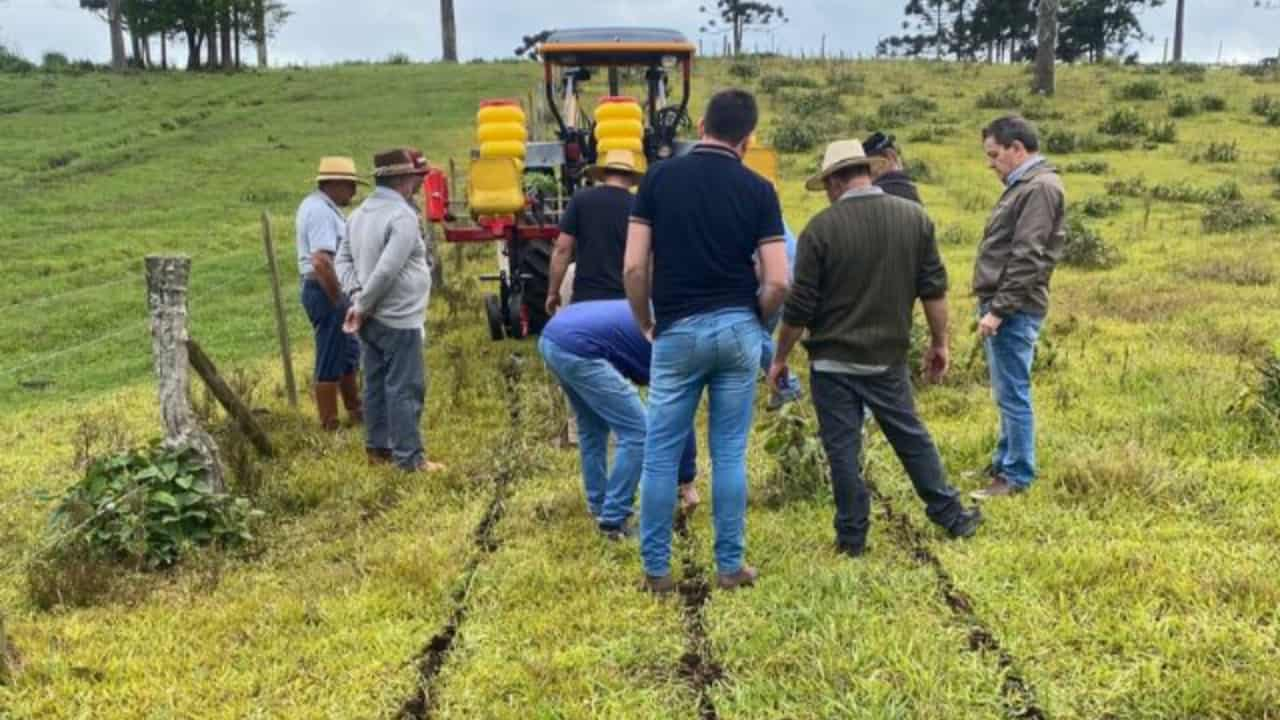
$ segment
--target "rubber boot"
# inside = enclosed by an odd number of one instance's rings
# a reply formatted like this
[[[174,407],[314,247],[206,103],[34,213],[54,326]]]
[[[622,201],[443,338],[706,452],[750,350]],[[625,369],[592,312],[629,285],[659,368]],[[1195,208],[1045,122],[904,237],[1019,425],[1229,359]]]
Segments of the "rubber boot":
[[[335,431],[339,428],[337,407],[339,384],[334,382],[316,382],[314,386],[314,395],[321,427],[328,431]]]
[[[364,419],[362,405],[362,400],[355,372],[346,374],[341,377],[338,385],[343,403],[352,425],[361,425]]]

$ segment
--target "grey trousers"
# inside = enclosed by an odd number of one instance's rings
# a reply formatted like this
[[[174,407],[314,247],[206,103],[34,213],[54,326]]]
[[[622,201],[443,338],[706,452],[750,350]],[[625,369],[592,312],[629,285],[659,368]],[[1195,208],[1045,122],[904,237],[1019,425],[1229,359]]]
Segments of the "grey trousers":
[[[918,495],[925,503],[928,517],[943,528],[951,528],[963,509],[957,491],[947,483],[940,456],[927,430],[916,413],[908,369],[904,363],[877,375],[857,375],[815,371],[811,373],[811,392],[818,415],[820,436],[829,460],[836,511],[834,525],[838,543],[856,549],[864,548],[869,527],[870,499],[860,468],[864,406],[870,410],[904,467]]]
[[[360,332],[364,378],[364,396],[366,447],[375,450],[390,450],[396,465],[407,470],[415,469],[424,459],[425,451],[419,427],[425,401],[426,371],[423,356],[424,331],[421,327],[410,329],[391,328],[371,318],[365,320]]]

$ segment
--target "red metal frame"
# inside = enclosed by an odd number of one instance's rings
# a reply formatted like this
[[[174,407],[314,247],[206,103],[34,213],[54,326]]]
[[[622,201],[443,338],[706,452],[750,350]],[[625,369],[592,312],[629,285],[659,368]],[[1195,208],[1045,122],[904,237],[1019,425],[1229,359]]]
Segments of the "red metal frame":
[[[506,240],[511,226],[509,222],[498,224],[483,224],[451,227],[447,224],[443,226],[446,243],[474,243]],[[516,225],[518,239],[528,241],[536,240],[553,241],[558,237],[559,229],[553,225]]]

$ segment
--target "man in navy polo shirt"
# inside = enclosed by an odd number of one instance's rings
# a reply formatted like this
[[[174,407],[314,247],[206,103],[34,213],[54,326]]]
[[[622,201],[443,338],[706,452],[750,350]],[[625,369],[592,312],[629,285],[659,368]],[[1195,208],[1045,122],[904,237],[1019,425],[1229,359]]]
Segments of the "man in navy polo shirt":
[[[604,536],[616,540],[629,536],[633,530],[626,524],[633,511],[635,492],[640,479],[646,431],[645,409],[633,384],[649,385],[651,344],[636,324],[625,300],[575,302],[557,312],[541,333],[538,348],[550,369],[560,382],[578,419],[578,438],[584,487],[590,512]],[[695,436],[688,428],[680,464],[680,482],[689,484],[697,474]],[[609,432],[615,435],[616,445],[612,472],[607,471]]]
[[[642,479],[640,526],[645,588],[653,592],[670,592],[675,586],[670,573],[671,535],[677,484],[677,462],[704,388],[709,391],[709,446],[712,459],[712,508],[719,587],[726,590],[753,583],[758,572],[745,564],[746,454],[762,346],[767,335],[760,319],[772,317],[784,300],[788,285],[783,223],[778,199],[772,184],[743,165],[741,160],[759,116],[754,97],[743,90],[730,89],[713,95],[700,125],[701,141],[689,154],[655,165],[643,180],[633,207],[624,262],[624,282],[633,315],[642,330],[654,338],[650,400]],[[762,275],[757,279],[757,251]]]

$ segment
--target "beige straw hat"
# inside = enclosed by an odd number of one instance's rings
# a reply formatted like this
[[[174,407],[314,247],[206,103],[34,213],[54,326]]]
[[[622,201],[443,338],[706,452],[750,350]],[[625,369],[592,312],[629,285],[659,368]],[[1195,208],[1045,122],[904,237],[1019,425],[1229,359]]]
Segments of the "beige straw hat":
[[[862,143],[857,140],[839,140],[831,143],[827,146],[820,171],[809,178],[805,185],[806,189],[812,191],[822,191],[825,187],[826,179],[839,170],[854,166],[861,165],[871,168],[873,174],[883,167],[886,159],[879,157],[869,157],[865,154]]]
[[[316,182],[329,181],[348,181],[368,185],[365,181],[359,179],[353,159],[349,157],[339,156],[329,156],[321,158],[317,171]]]

